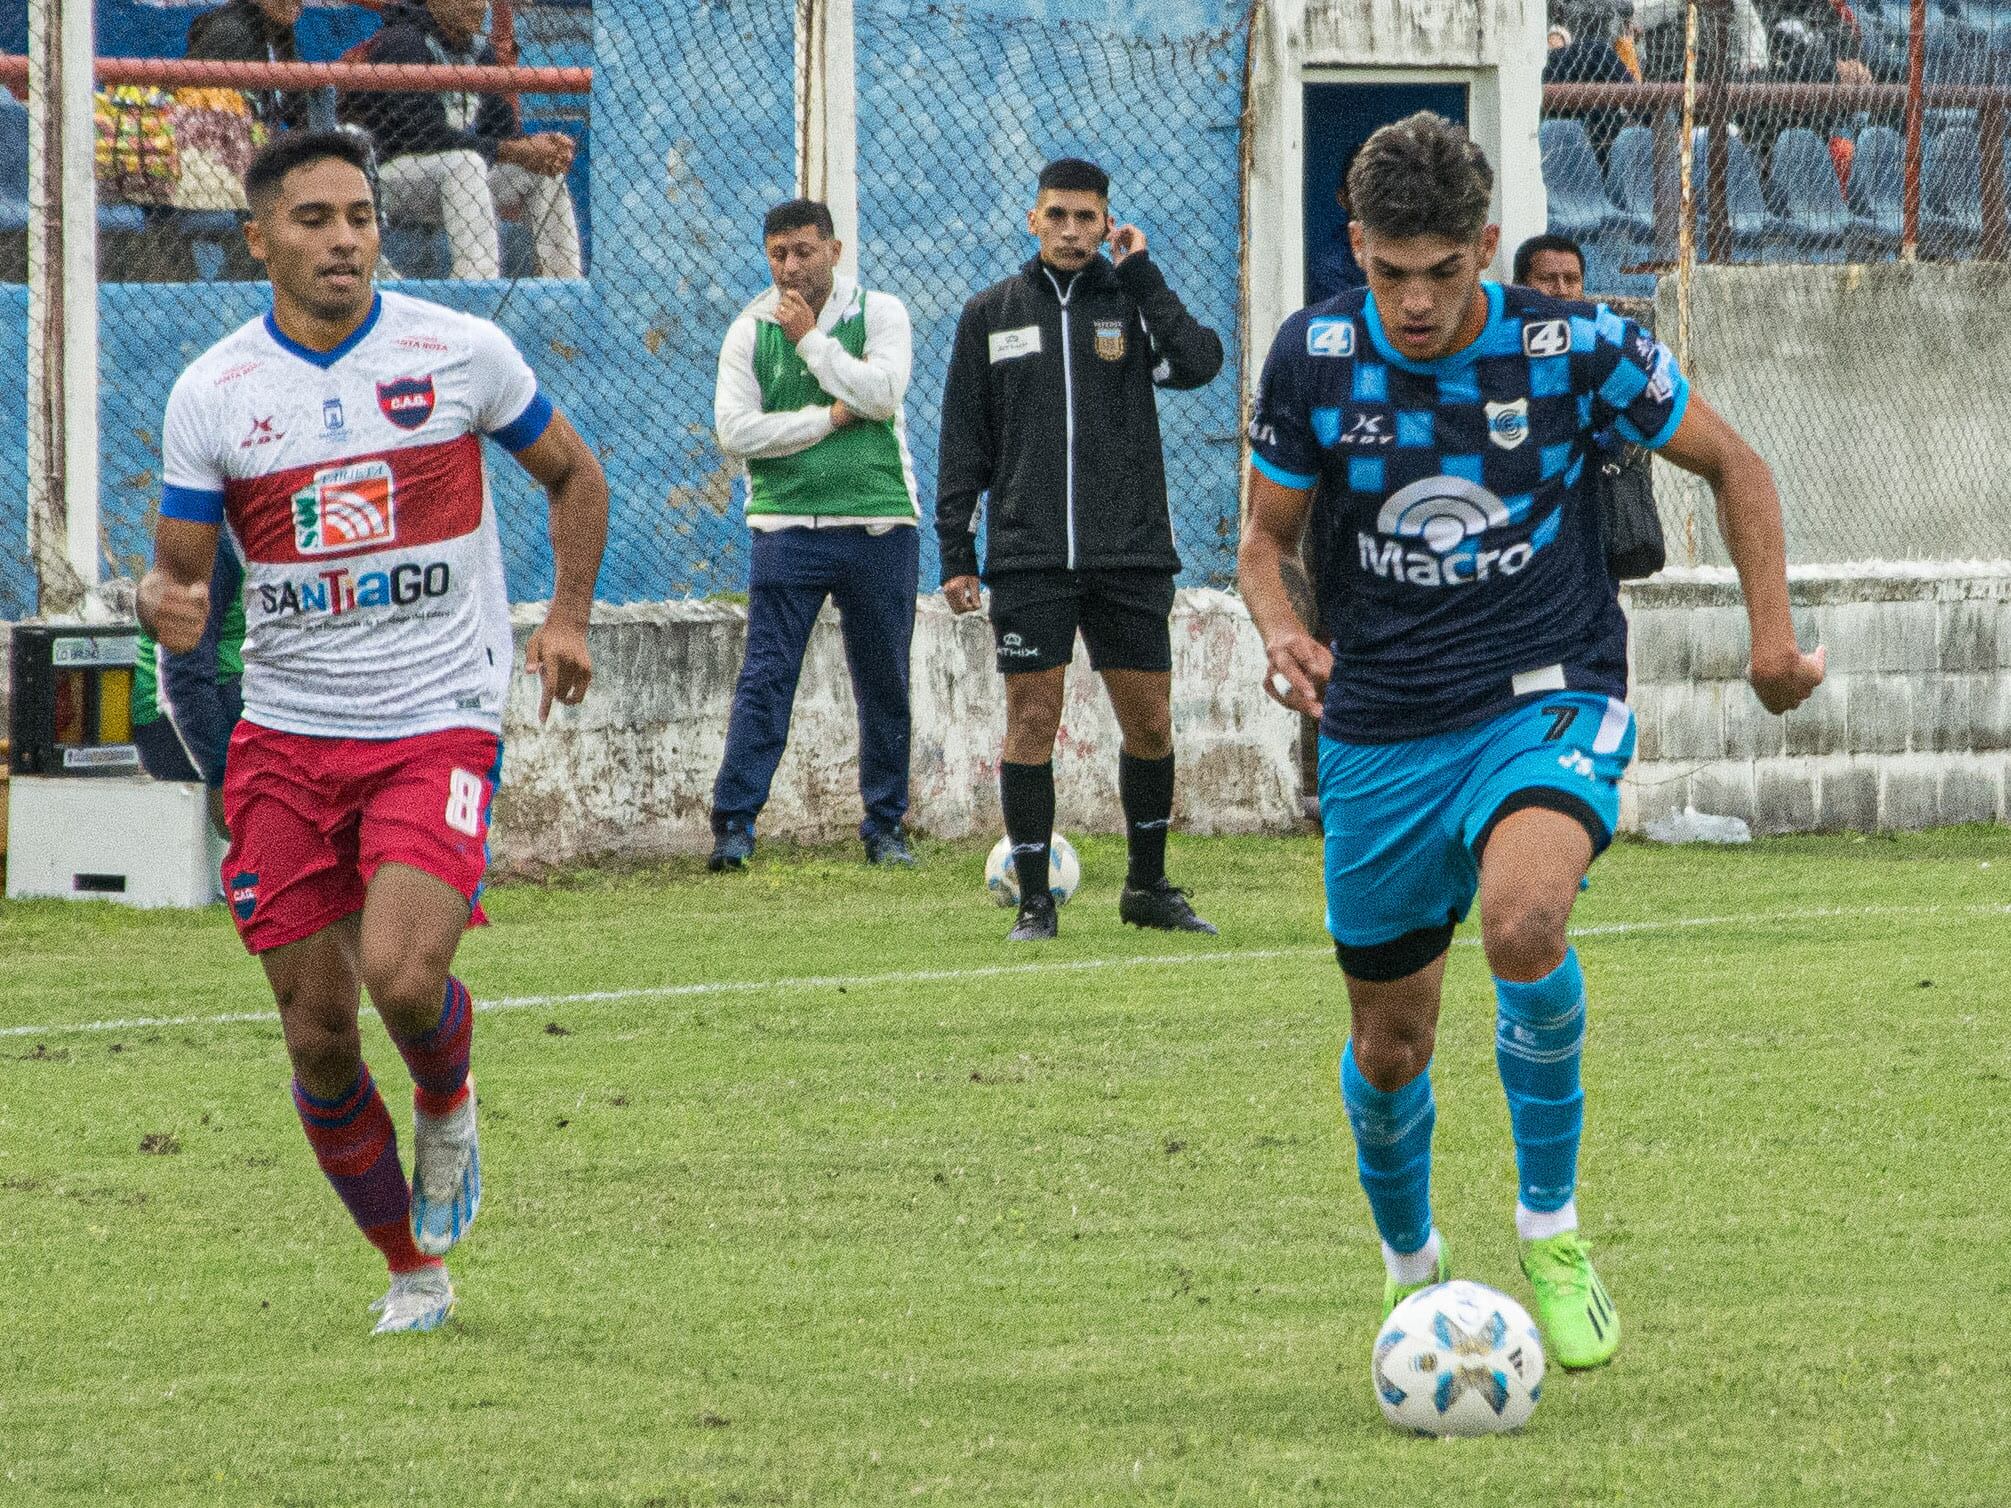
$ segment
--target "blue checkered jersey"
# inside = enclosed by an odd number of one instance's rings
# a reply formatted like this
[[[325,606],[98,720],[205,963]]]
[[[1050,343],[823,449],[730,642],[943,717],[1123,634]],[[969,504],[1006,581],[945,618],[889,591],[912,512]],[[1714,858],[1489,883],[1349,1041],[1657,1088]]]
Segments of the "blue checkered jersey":
[[[1468,726],[1503,713],[1521,696],[1569,688],[1625,697],[1627,628],[1605,562],[1593,485],[1601,430],[1655,449],[1673,436],[1688,405],[1689,385],[1656,339],[1602,305],[1553,299],[1530,290],[1483,282],[1489,317],[1479,337],[1464,350],[1430,364],[1410,361],[1389,344],[1369,290],[1354,290],[1291,316],[1279,331],[1264,367],[1251,433],[1254,466],[1281,486],[1315,490],[1309,539],[1336,663],[1323,715],[1323,731],[1349,743],[1388,743]]]

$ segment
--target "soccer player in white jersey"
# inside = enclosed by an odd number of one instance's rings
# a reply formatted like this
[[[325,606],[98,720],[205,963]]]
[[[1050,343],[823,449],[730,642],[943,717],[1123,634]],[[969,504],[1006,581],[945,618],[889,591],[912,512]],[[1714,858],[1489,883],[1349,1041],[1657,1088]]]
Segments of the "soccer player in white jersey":
[[[431,1330],[451,1314],[455,1297],[441,1259],[473,1221],[480,1197],[467,989],[449,971],[463,928],[482,919],[478,904],[513,645],[495,514],[488,493],[480,436],[498,441],[548,492],[556,581],[552,604],[525,657],[544,685],[540,713],[582,699],[591,678],[586,628],[606,532],[608,486],[595,456],[545,396],[507,335],[487,321],[372,286],[380,235],[362,150],[343,133],[284,135],[255,159],[246,176],[249,248],[273,283],[273,310],[225,337],[183,372],[169,400],[164,432],[165,475],[154,561],[139,590],[140,619],[170,653],[189,649],[201,634],[218,531],[227,527],[245,563],[244,717],[229,748],[223,805],[232,840],[222,871],[242,941],[262,962],[280,1010],[297,1108],[319,1165],[392,1274],[377,1332]],[[414,1078],[414,1175],[407,1185],[388,1109],[361,1057],[357,1010],[365,988]]]

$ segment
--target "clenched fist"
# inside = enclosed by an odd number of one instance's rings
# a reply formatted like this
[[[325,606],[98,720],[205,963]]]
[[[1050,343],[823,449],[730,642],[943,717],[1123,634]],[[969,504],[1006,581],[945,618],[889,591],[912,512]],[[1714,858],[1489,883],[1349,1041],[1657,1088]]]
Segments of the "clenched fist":
[[[207,622],[210,605],[208,582],[186,583],[178,581],[156,568],[147,572],[140,583],[137,602],[139,619],[162,647],[172,654],[186,653],[197,647]]]

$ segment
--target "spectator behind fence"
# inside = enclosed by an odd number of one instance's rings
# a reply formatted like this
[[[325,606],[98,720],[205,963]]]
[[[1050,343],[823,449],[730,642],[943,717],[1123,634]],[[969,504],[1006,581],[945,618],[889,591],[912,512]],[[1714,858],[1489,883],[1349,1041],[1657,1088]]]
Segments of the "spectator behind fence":
[[[892,294],[866,291],[836,268],[843,249],[825,204],[800,198],[776,206],[766,215],[761,236],[773,282],[728,328],[718,364],[715,415],[719,447],[747,468],[747,519],[752,532],[746,655],[736,686],[713,803],[711,871],[741,870],[753,852],[755,824],[782,756],[805,649],[826,596],[836,604],[860,725],[859,781],[864,811],[860,832],[869,863],[913,864],[902,827],[909,800],[909,671],[918,574],[917,502],[902,407],[912,368],[912,331],[904,304]]]
[[[444,225],[450,246],[453,277],[496,278],[501,272],[497,211],[523,214],[531,227],[540,274],[574,279],[582,275],[580,240],[574,207],[564,181],[576,151],[571,138],[559,132],[524,133],[513,107],[503,95],[463,91],[382,93],[361,91],[343,97],[344,118],[369,130],[377,152],[383,209],[388,218]],[[383,27],[367,47],[366,61],[383,64],[494,65],[498,58],[481,28],[487,16],[487,0],[432,0],[426,5],[403,3],[387,8]]]
[[[289,63],[298,61],[295,27],[305,0],[232,0],[227,4],[197,16],[190,25],[185,52],[187,59],[232,62]],[[320,91],[282,91],[266,89],[242,91],[253,116],[270,131],[309,129],[322,122],[313,120]]]
[[[1613,4],[1600,0],[1596,3],[1579,4],[1560,10],[1547,33],[1548,48],[1542,79],[1547,84],[1630,84],[1636,82],[1613,44],[1621,15]],[[1629,118],[1624,112],[1612,109],[1548,112],[1555,118],[1582,117],[1590,140],[1602,159]]]

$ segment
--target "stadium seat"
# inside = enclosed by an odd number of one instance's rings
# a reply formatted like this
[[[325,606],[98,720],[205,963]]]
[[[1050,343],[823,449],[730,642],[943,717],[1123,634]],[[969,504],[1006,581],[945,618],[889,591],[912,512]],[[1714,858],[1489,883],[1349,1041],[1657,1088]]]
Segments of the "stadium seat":
[[[1742,139],[1732,136],[1726,164],[1727,209],[1734,262],[1761,262],[1769,259],[1783,228],[1768,208],[1758,172],[1750,150]],[[1704,127],[1693,131],[1693,156],[1695,231],[1701,252],[1707,243],[1710,208],[1709,195],[1709,134]]]
[[[1924,256],[1960,261],[1974,256],[1981,240],[1981,161],[1975,131],[1958,126],[1937,134],[1926,143],[1921,195],[1921,245]]]
[[[1775,141],[1768,167],[1768,184],[1773,208],[1781,220],[1787,245],[1808,261],[1834,261],[1842,259],[1853,221],[1826,143],[1808,128],[1796,127],[1783,131]]]
[[[27,110],[8,92],[0,89],[0,233],[25,231],[29,222],[28,184],[29,180],[29,119]]]
[[[1619,132],[1609,153],[1606,182],[1611,202],[1615,205],[1617,220],[1636,241],[1645,245],[1653,242],[1656,231],[1653,172],[1654,141],[1651,127],[1630,124]]]
[[[1601,176],[1597,158],[1581,121],[1560,119],[1542,121],[1539,130],[1542,174],[1548,200],[1548,227],[1551,232],[1583,243],[1597,236],[1618,218]]]
[[[1858,134],[1846,199],[1855,217],[1853,232],[1855,254],[1863,260],[1886,259],[1896,253],[1903,239],[1904,142],[1895,128],[1872,125]]]

